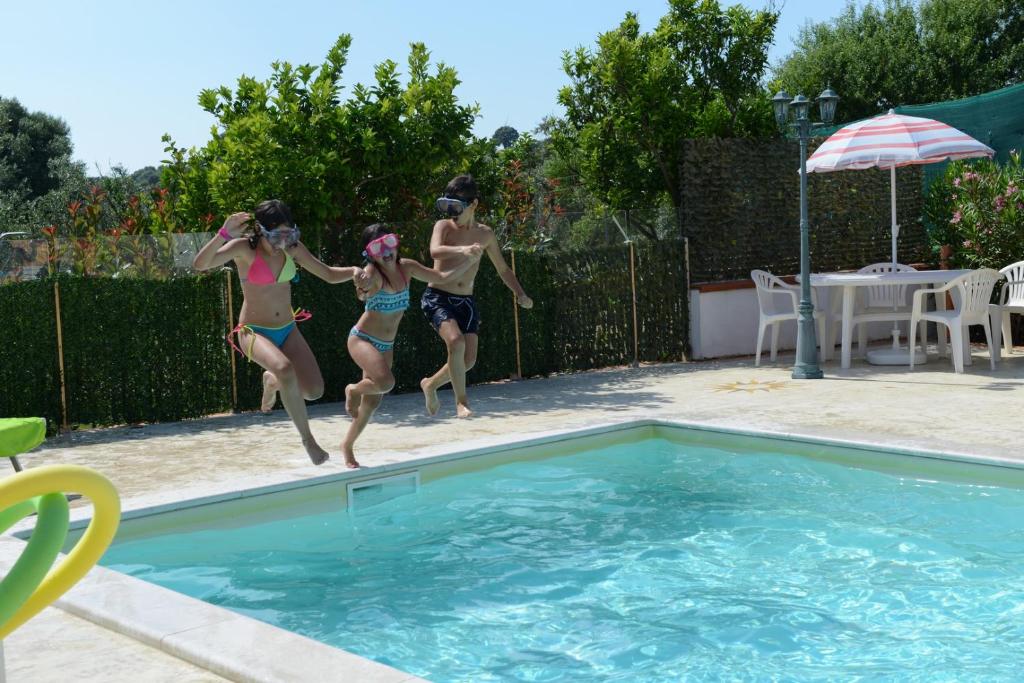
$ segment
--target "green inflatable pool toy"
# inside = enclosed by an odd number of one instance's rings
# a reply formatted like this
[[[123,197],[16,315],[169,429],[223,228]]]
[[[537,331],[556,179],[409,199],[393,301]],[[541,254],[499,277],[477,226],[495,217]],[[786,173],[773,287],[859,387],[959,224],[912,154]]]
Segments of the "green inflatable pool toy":
[[[33,417],[29,418],[0,418],[0,457],[12,457],[33,449],[40,445],[45,438],[46,430],[46,422],[44,418]]]
[[[9,457],[15,471],[21,472],[22,468],[16,456],[35,448],[43,442],[46,432],[46,422],[44,418],[32,417],[30,418],[0,418],[0,457]]]

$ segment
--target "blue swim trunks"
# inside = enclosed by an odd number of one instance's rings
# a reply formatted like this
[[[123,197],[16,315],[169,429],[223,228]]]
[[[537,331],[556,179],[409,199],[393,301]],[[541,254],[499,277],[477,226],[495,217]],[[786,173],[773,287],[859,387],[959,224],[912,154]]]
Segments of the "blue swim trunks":
[[[455,320],[462,334],[478,334],[481,321],[474,296],[470,295],[458,295],[449,293],[442,290],[426,287],[421,299],[421,308],[428,319],[437,330],[445,320]]]

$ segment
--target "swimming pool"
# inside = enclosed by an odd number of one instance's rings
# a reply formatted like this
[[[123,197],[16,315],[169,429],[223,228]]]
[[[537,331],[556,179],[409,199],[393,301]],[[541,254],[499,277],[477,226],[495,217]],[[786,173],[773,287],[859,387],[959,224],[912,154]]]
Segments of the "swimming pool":
[[[582,452],[568,445],[490,466],[451,465],[420,469],[421,484],[398,480],[348,497],[345,484],[324,484],[283,504],[218,515],[211,505],[201,517],[170,519],[124,537],[103,558],[107,566],[437,682],[506,680],[673,681],[685,678],[883,678],[927,671],[927,679],[1016,679],[1024,662],[1024,580],[1018,567],[1024,565],[1024,504],[1019,471],[837,449],[819,444],[710,434],[667,428],[590,439]]]

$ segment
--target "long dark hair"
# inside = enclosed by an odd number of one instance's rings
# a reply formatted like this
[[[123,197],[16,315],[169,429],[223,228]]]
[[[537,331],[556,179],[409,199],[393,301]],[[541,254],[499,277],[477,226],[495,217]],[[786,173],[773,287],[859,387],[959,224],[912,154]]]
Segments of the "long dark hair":
[[[256,207],[254,213],[255,220],[252,224],[252,234],[249,238],[249,244],[252,249],[256,248],[263,235],[261,225],[271,229],[281,225],[294,225],[290,209],[283,201],[276,199],[271,199],[259,203]]]
[[[362,235],[362,244],[367,265],[374,262],[365,251],[369,243],[387,234],[395,232],[388,225],[381,223],[375,223],[364,228]],[[383,268],[379,267],[377,268],[388,287],[394,288]],[[399,268],[399,273],[401,274],[401,256],[396,251],[396,264]],[[403,280],[403,287],[407,284]]]

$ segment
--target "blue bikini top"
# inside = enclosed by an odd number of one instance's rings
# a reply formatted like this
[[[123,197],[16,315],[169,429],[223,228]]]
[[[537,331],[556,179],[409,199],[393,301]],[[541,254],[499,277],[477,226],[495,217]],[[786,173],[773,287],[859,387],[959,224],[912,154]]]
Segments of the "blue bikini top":
[[[385,313],[393,313],[406,310],[409,306],[410,302],[409,288],[407,287],[398,292],[388,292],[383,289],[378,290],[375,294],[365,300],[365,309],[368,311],[373,311]]]

